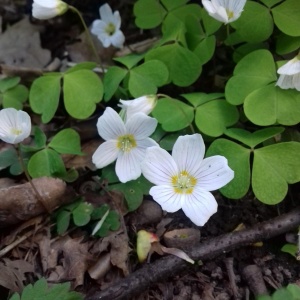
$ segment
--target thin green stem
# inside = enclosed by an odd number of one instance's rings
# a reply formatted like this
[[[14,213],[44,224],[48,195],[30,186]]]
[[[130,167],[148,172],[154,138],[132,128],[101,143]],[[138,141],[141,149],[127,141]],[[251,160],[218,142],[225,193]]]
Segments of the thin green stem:
[[[97,63],[101,68],[103,73],[104,73],[104,71],[101,60],[96,49],[89,30],[79,10],[73,6],[69,5],[69,9],[71,10],[78,15],[80,19],[86,33],[87,38],[90,44],[90,45],[95,57],[95,59]]]
[[[18,144],[16,148],[17,153],[19,158],[20,163],[26,177],[31,186],[39,201],[48,213],[50,213],[50,212],[48,208],[45,204],[42,197],[38,191],[33,183],[31,178],[26,167],[21,153],[20,144]]]

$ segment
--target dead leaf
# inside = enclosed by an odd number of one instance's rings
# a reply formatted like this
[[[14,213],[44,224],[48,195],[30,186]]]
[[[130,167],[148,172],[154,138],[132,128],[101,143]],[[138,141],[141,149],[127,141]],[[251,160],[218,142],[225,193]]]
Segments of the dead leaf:
[[[0,260],[0,270],[1,268],[0,277],[0,285],[12,291],[13,292],[20,292],[24,289],[23,281],[26,279],[24,273],[33,272],[34,272],[34,268],[31,264],[24,260],[12,260],[5,258],[2,263]]]
[[[49,50],[41,48],[40,33],[39,35],[40,27],[30,24],[28,16],[17,23],[7,29],[0,37],[0,63],[7,65],[15,65],[19,67],[42,68],[49,63],[51,58],[51,54]]]
[[[91,278],[98,280],[105,276],[107,272],[111,269],[111,257],[110,253],[106,253],[102,255],[101,255],[96,263],[91,266],[88,270],[88,272]]]

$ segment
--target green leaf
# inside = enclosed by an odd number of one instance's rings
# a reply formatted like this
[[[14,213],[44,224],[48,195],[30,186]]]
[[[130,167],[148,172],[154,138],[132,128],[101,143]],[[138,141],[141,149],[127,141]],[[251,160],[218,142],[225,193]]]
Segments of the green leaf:
[[[65,108],[70,115],[75,118],[80,119],[86,119],[92,115],[96,108],[96,103],[98,103],[102,100],[103,94],[103,85],[101,79],[93,72],[89,70],[81,70],[65,74],[64,79],[63,87]]]
[[[104,100],[106,101],[110,100],[117,90],[120,84],[125,77],[127,75],[128,71],[122,68],[114,66],[113,66],[108,69],[109,70],[105,73],[103,81],[104,89]]]
[[[73,129],[69,128],[62,130],[55,135],[51,141],[48,146],[52,148],[58,152],[62,154],[73,154],[82,155],[80,143],[80,137],[78,133]]]
[[[205,134],[213,137],[217,137],[223,134],[228,126],[230,126],[234,124],[238,121],[239,115],[238,111],[236,107],[228,103],[224,100],[215,100],[206,103],[200,106],[196,110],[195,121],[197,128]]]
[[[165,20],[163,21],[165,22],[167,18],[171,15],[175,17],[177,20],[182,22],[185,23],[186,19],[189,18],[193,16],[194,17],[199,21],[201,18],[201,7],[197,4],[189,4],[182,6],[178,7],[170,12],[168,14]],[[178,2],[179,1],[173,1],[174,5],[176,3],[177,6]]]
[[[128,55],[116,58],[114,58],[114,60],[122,64],[128,68],[129,69],[130,69],[136,65],[144,58],[145,54],[130,54]]]
[[[284,0],[259,0],[266,5],[266,6],[270,8],[280,2]]]
[[[258,3],[251,1],[247,1],[243,12],[239,18],[235,22],[231,23],[233,28],[235,28],[237,32],[246,42],[253,43],[258,43],[264,41],[270,37],[273,31],[273,20],[271,15],[269,9],[262,5]]]
[[[252,187],[255,195],[262,203],[273,205],[282,201],[286,195],[288,190],[288,185],[300,181],[300,143],[294,142],[288,142],[286,143],[281,143],[268,146],[263,148],[257,149],[254,152],[254,156],[252,176]]]
[[[300,48],[300,36],[298,37],[294,37],[286,35],[282,33],[283,34],[278,35],[276,43],[276,53],[282,55],[290,53]]]
[[[294,300],[299,300],[300,298],[300,289],[299,285],[295,284],[288,284],[287,289],[292,295]]]
[[[254,133],[250,133],[250,132],[240,128],[230,128],[225,131],[226,135],[243,143],[249,147],[254,148],[259,144],[283,132],[284,131],[284,127],[271,127],[255,131]]]
[[[20,81],[20,77],[8,77],[0,80],[0,92],[2,92],[2,93],[16,86]]]
[[[281,249],[282,252],[288,253],[294,257],[295,258],[296,258],[296,254],[298,250],[298,248],[296,244],[285,244]]]
[[[136,26],[142,29],[149,29],[154,28],[160,25],[164,18],[167,12],[166,11],[162,5],[156,0],[139,0],[135,2],[133,11],[136,18],[135,21]]]
[[[64,234],[67,230],[69,226],[70,222],[71,213],[70,211],[62,210],[57,214],[56,220],[56,224],[57,232],[59,235]]]
[[[258,43],[254,44],[246,43],[235,49],[234,53],[233,54],[233,58],[234,62],[238,63],[240,60],[248,54],[257,50],[262,49],[267,49],[267,45],[263,43]]]
[[[222,93],[209,93],[211,94],[201,93],[198,92],[196,93],[182,94],[181,96],[183,97],[192,104],[195,108],[208,102],[214,100],[219,99],[224,97],[224,94]]]
[[[139,66],[132,69],[130,72],[128,87],[131,94],[134,98],[137,98],[144,95],[151,94],[157,94],[157,87],[163,86],[167,82],[169,74],[168,69],[164,63],[158,60],[150,60]]]
[[[300,36],[300,17],[299,19],[300,11],[300,2],[297,0],[286,0],[281,3],[281,4],[277,6],[272,9],[272,12],[276,26],[284,33],[291,36]]]
[[[176,131],[184,128],[190,125],[194,118],[194,111],[193,107],[175,99],[163,98],[158,101],[158,102],[155,108],[152,113],[155,118],[161,123],[162,127],[165,131]]]
[[[158,59],[165,63],[169,70],[170,79],[175,85],[185,87],[183,86],[188,86],[195,82],[198,78],[202,70],[200,61],[196,55],[192,52],[176,43],[172,44],[166,45],[160,47],[152,50],[147,53],[146,57],[146,61]]]
[[[266,50],[258,50],[249,54],[239,61],[237,65],[234,70],[234,76],[230,78],[226,85],[225,91],[226,99],[230,104],[237,105],[242,104],[247,96],[253,91],[270,83],[277,79],[275,65],[272,54]]]
[[[0,170],[2,170],[14,164],[19,162],[19,159],[16,150],[13,148],[9,148],[9,149],[2,151],[0,151]]]
[[[175,143],[179,136],[181,136],[185,134],[187,134],[189,133],[185,131],[187,130],[182,130],[184,131],[177,131],[179,132],[169,134],[163,137],[160,142],[160,147],[168,151],[170,151],[172,150]]]
[[[46,142],[47,138],[43,131],[37,126],[34,126],[34,141],[37,148],[41,148],[46,146]]]
[[[300,120],[300,97],[299,93],[295,90],[284,90],[272,84],[261,88],[254,91],[247,96],[245,100],[244,107],[245,114],[250,121],[257,125],[266,126],[276,124],[288,125],[288,126],[297,124]]]
[[[67,173],[66,172],[64,164],[61,157],[60,156],[57,152],[51,149],[44,149],[34,154],[30,159],[28,163],[28,171],[32,178],[36,178],[45,176],[54,177],[58,177],[62,176]]]
[[[3,106],[4,108],[11,107],[16,108],[14,109],[20,110],[24,107],[23,106],[22,104],[27,100],[28,96],[28,90],[25,86],[21,85],[18,85],[6,91],[3,95]]]
[[[83,226],[89,223],[93,209],[92,205],[88,203],[84,202],[81,202],[72,212],[73,220],[75,225],[78,226]]]
[[[57,72],[56,74],[43,76],[36,79],[33,83],[30,89],[29,97],[30,105],[31,109],[36,113],[42,115],[42,123],[48,123],[53,117],[58,107],[61,88],[61,84],[60,83],[61,79],[61,75]]]
[[[109,184],[119,182],[119,180],[116,174],[115,169],[115,164],[111,164],[103,168],[102,169],[102,174],[101,178],[108,181]]]
[[[190,1],[188,0],[179,0],[173,1],[175,0],[161,0],[162,3],[167,10],[170,11],[177,8],[182,6],[186,4],[186,3]]]
[[[202,8],[201,11],[201,20],[202,20],[205,32],[207,35],[211,35],[215,33],[222,25],[222,23],[216,20],[210,16],[204,8]]]
[[[79,63],[70,68],[66,71],[63,73],[66,74],[74,72],[81,70],[92,70],[97,67],[97,64],[94,62],[81,62],[83,63]]]
[[[48,300],[60,299],[67,300],[83,300],[83,296],[75,291],[69,291],[70,287],[70,283],[56,284],[52,285],[49,289],[47,286],[47,282],[45,278],[41,278],[33,285],[29,284],[23,289],[21,297],[16,293],[9,300],[41,300],[39,299]]]
[[[224,139],[217,139],[212,143],[207,151],[206,156],[220,155],[225,156],[228,160],[228,164],[234,172],[234,179],[230,182],[224,187],[220,189],[221,193],[225,196],[232,199],[239,199],[246,195],[249,189],[250,185],[250,156],[251,150],[243,147],[231,141]]]
[[[215,50],[216,40],[215,36],[211,36],[204,38],[193,51],[193,53],[197,55],[202,65],[206,63],[211,59],[213,55]]]

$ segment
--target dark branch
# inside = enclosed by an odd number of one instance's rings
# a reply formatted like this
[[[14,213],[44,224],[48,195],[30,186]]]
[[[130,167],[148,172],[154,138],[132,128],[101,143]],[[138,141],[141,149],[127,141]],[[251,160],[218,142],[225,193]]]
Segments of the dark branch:
[[[212,259],[219,255],[230,251],[238,247],[259,241],[268,239],[275,236],[282,234],[300,225],[300,207],[291,212],[280,216],[268,221],[263,222],[256,225],[251,228],[240,231],[230,233],[202,242],[197,246],[193,247],[188,253],[193,259],[202,261]],[[98,292],[92,296],[86,297],[86,300],[112,300],[131,299],[136,295],[140,294],[153,284],[160,281],[165,280],[169,277],[179,273],[191,265],[182,260],[172,256],[166,256],[153,263],[146,265],[142,268],[131,274],[127,277],[116,283],[104,291]]]

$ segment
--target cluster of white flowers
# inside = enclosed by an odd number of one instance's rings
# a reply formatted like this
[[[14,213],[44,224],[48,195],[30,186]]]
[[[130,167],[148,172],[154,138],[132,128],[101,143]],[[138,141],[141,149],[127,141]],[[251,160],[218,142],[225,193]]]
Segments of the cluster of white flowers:
[[[125,114],[125,121],[111,108],[107,108],[103,114],[98,120],[97,126],[99,134],[105,141],[101,144],[92,157],[93,163],[99,168],[106,166],[116,160],[116,173],[121,183],[136,179],[142,174],[155,185],[150,191],[150,195],[168,212],[174,212],[182,208],[185,214],[197,225],[202,226],[217,210],[217,203],[210,191],[221,188],[233,179],[234,173],[229,167],[226,158],[221,156],[215,156],[204,159],[205,147],[201,134],[188,135],[179,137],[174,146],[172,156],[149,137],[155,130],[157,123],[155,119],[147,116],[153,109],[156,103],[156,96],[144,96],[133,100],[121,100],[121,106]]]
[[[121,25],[121,19],[120,15],[118,11],[113,12],[109,5],[106,3],[100,7],[99,11],[101,19],[95,20],[92,25],[91,31],[101,42],[105,48],[110,47],[108,46],[112,45],[117,48],[122,48],[125,40],[125,37],[123,33],[120,29]],[[68,4],[63,1],[59,0],[33,0],[32,9],[32,13],[33,17],[43,20],[50,19],[66,12],[70,7]]]

